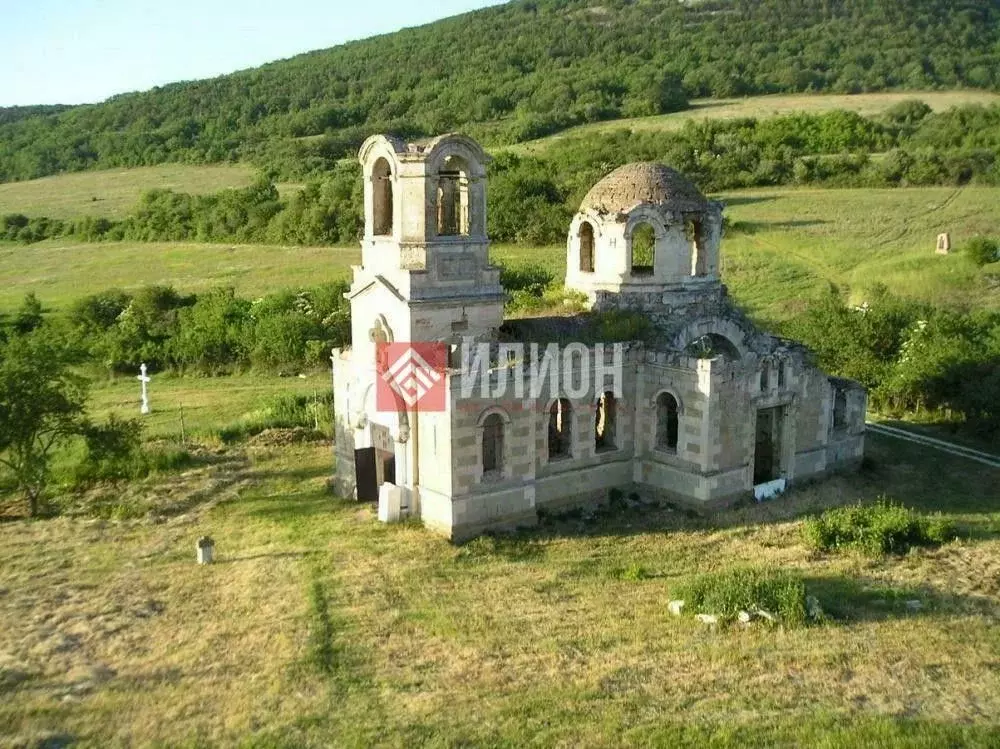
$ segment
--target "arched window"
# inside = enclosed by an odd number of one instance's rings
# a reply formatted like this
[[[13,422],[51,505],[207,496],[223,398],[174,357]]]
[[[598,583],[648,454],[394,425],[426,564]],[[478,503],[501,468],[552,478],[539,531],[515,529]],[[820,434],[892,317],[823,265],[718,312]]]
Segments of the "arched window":
[[[834,390],[833,421],[833,428],[838,431],[847,427],[847,396],[844,389],[837,387]]]
[[[550,408],[548,424],[548,453],[549,460],[571,456],[572,436],[571,424],[572,408],[570,402],[566,399],[562,398],[555,401]]]
[[[589,222],[585,221],[580,224],[579,237],[580,259],[580,271],[585,272],[594,272],[594,233],[592,225]]]
[[[676,399],[672,394],[664,392],[658,396],[656,406],[656,447],[672,451],[677,451],[679,431],[679,425],[678,404]]]
[[[616,402],[613,392],[607,391],[602,394],[597,403],[597,412],[595,422],[595,447],[597,451],[616,449]]]
[[[692,267],[691,272],[692,276],[704,276],[707,272],[707,243],[704,238],[702,224],[699,220],[690,219],[685,222],[685,231],[686,237],[691,244],[692,252]]]
[[[437,235],[442,236],[468,235],[470,231],[469,180],[469,170],[464,160],[454,154],[446,159],[438,173],[437,198]]]
[[[759,388],[761,392],[766,392],[770,386],[770,363],[768,360],[764,360],[761,366]]]
[[[777,365],[777,387],[782,390],[786,385],[786,368],[784,359],[779,359]]]
[[[487,416],[483,423],[482,448],[482,464],[484,476],[499,476],[503,472],[504,452],[504,422],[502,417],[495,413]]]
[[[393,234],[393,197],[391,167],[385,158],[379,158],[374,165],[372,176],[373,198],[373,234],[379,236],[388,236]]]
[[[736,345],[722,334],[710,333],[693,340],[686,348],[686,354],[701,359],[710,359],[721,356],[728,361],[738,361],[741,357],[740,352]]]
[[[634,227],[631,236],[631,275],[651,275],[654,270],[655,240],[655,231],[651,225],[643,223]]]

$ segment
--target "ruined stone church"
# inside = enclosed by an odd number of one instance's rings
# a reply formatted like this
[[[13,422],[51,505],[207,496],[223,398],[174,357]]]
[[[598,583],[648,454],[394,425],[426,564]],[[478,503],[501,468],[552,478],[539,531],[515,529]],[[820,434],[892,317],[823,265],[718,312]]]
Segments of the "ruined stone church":
[[[505,295],[498,267],[491,265],[486,230],[488,156],[472,138],[453,134],[414,144],[379,134],[365,141],[359,155],[364,172],[365,220],[361,265],[353,268],[351,348],[333,351],[335,490],[341,496],[379,502],[380,518],[418,517],[430,528],[458,541],[488,530],[534,524],[540,511],[556,511],[606,500],[612,488],[680,502],[721,504],[744,496],[769,497],[800,481],[859,464],[863,454],[866,393],[857,383],[828,376],[813,365],[805,347],[758,330],[731,302],[718,273],[723,205],[705,198],[685,176],[659,163],[633,163],[614,170],[591,188],[568,229],[565,288],[584,294],[591,311],[637,313],[648,320],[651,333],[614,350],[596,341],[573,343],[583,354],[568,381],[550,382],[551,388],[514,388],[500,398],[462,382],[471,376],[456,353],[470,341],[496,344],[552,338],[570,342],[581,328],[580,317],[504,320]],[[441,391],[441,402],[432,409],[399,397],[389,409],[376,398],[393,365],[380,357],[387,343],[434,342],[447,346],[448,358],[417,378]],[[490,360],[486,376],[507,382],[525,375],[524,363],[499,354]]]

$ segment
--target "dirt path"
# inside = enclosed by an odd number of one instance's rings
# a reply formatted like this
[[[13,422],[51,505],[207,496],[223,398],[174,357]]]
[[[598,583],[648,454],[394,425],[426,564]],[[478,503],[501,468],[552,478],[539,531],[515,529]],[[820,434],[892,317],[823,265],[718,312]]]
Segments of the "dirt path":
[[[896,438],[922,445],[944,452],[966,458],[994,468],[1000,469],[1000,456],[977,450],[958,444],[919,434],[895,427],[869,422],[865,425],[869,431],[882,435]]]

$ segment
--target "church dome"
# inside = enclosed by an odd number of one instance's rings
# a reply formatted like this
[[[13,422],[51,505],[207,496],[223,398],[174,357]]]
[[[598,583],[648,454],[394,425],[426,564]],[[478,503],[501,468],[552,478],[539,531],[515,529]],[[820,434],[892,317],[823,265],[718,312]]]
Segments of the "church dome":
[[[594,185],[585,197],[581,205],[581,211],[592,210],[600,214],[617,213],[629,213],[636,205],[644,203],[668,207],[683,212],[693,212],[704,211],[709,203],[693,183],[678,171],[662,164],[651,162],[640,162],[625,165],[617,168]]]

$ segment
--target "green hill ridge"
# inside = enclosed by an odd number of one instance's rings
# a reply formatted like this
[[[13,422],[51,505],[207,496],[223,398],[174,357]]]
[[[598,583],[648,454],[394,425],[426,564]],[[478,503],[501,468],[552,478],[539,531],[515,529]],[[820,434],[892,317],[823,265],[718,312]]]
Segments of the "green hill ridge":
[[[684,108],[690,98],[821,91],[848,93],[893,89],[910,90],[963,87],[995,89],[1000,85],[1000,0],[912,0],[886,4],[871,0],[712,0],[680,3],[675,0],[523,0],[205,80],[174,84],[140,93],[124,94],[91,106],[0,109],[0,182],[92,168],[151,165],[174,161],[197,163],[250,160],[291,176],[326,167],[352,152],[367,133],[390,130],[413,137],[461,128],[493,145],[525,141],[587,122],[652,115]]]

